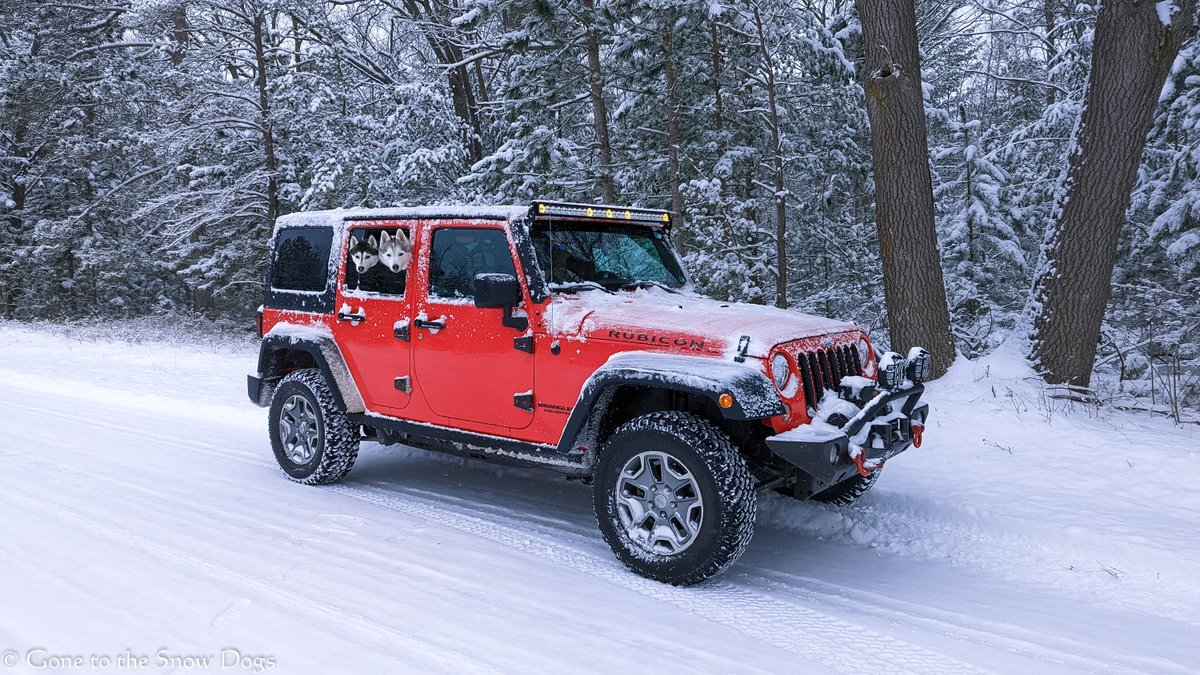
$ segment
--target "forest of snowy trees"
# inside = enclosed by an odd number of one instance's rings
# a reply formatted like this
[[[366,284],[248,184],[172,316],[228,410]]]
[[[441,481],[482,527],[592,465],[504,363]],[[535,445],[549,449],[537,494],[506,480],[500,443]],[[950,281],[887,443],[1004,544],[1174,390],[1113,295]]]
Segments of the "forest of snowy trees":
[[[0,317],[11,319],[196,314],[248,324],[260,300],[267,236],[277,215],[305,209],[449,202],[518,203],[541,197],[669,208],[680,216],[676,240],[701,291],[718,297],[783,306],[858,321],[886,344],[888,332],[865,78],[868,49],[851,0],[7,0],[0,8]],[[980,355],[1029,330],[1045,292],[1046,246],[1061,236],[1054,223],[1070,219],[1068,166],[1087,99],[1101,6],[1093,0],[917,0],[915,16],[937,239],[954,342],[964,355]],[[1200,403],[1200,43],[1192,31],[1168,65],[1124,215],[1096,359],[1108,396],[1175,407]],[[1197,6],[1185,0],[1154,5],[1164,25]]]

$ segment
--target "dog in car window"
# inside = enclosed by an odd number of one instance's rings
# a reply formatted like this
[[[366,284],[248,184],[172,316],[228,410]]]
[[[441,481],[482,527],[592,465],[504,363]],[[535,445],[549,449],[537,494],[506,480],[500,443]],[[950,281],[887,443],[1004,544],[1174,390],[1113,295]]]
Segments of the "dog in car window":
[[[411,244],[403,230],[397,229],[395,237],[390,236],[388,232],[382,232],[378,247],[379,261],[388,269],[395,273],[399,273],[407,269],[411,261]]]
[[[355,241],[351,247],[349,253],[349,257],[354,264],[358,274],[362,274],[377,264],[380,260],[380,256],[379,245],[374,234],[369,237]]]

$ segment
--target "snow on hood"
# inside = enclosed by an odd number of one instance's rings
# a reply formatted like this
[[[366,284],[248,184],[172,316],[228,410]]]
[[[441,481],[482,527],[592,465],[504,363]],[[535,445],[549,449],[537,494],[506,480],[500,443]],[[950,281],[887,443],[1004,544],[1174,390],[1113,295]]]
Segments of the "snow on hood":
[[[547,309],[547,329],[550,334],[564,338],[633,340],[632,335],[642,334],[669,339],[670,344],[659,342],[656,346],[674,346],[692,349],[712,352],[731,352],[736,349],[741,336],[750,336],[749,356],[765,357],[772,346],[801,338],[858,330],[855,324],[772,307],[719,301],[688,292],[672,293],[657,287],[609,294],[598,290],[584,291],[577,294],[554,296]]]

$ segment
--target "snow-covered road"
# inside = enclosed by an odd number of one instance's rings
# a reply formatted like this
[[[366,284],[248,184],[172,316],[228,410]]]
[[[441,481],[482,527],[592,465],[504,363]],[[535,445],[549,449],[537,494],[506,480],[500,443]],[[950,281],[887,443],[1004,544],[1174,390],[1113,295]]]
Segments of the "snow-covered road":
[[[244,375],[254,364],[253,345],[129,342],[0,323],[0,672],[44,672],[40,664],[68,665],[61,672],[610,672],[614,671],[944,673],[1196,672],[1200,657],[1200,491],[1192,478],[1200,431],[1134,416],[1097,418],[1093,411],[1052,409],[1009,360],[960,365],[929,390],[934,415],[925,446],[892,461],[875,490],[856,507],[838,508],[762,496],[756,537],[742,562],[714,581],[689,590],[663,586],[629,574],[614,559],[596,531],[587,487],[546,472],[508,468],[409,450],[367,445],[345,483],[321,489],[292,484],[275,466],[267,441],[265,413],[245,400]]]

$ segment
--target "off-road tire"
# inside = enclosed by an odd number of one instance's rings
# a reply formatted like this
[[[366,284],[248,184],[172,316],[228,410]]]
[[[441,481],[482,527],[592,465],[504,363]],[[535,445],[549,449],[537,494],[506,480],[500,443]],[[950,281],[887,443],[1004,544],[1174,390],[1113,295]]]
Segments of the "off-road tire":
[[[606,442],[600,454],[595,473],[593,504],[601,532],[618,559],[632,571],[647,578],[679,586],[693,585],[722,572],[740,558],[751,540],[756,513],[755,483],[745,461],[727,435],[706,419],[692,414],[671,411],[652,413],[637,418],[618,428]],[[645,451],[665,451],[685,466],[699,487],[703,513],[694,541],[678,553],[666,555],[648,551],[635,542],[620,521],[616,492],[622,470],[631,459]]]
[[[359,426],[351,423],[345,413],[339,410],[332,393],[323,375],[316,369],[295,370],[283,378],[274,392],[269,414],[269,432],[275,457],[281,468],[290,479],[306,485],[319,485],[335,483],[348,473],[356,460],[360,443]],[[300,464],[287,457],[280,433],[280,418],[284,405],[293,395],[306,398],[315,412],[318,440],[314,455],[309,461]]]
[[[854,503],[874,485],[882,470],[877,468],[866,477],[855,475],[811,497],[813,500],[840,506],[847,506]]]

